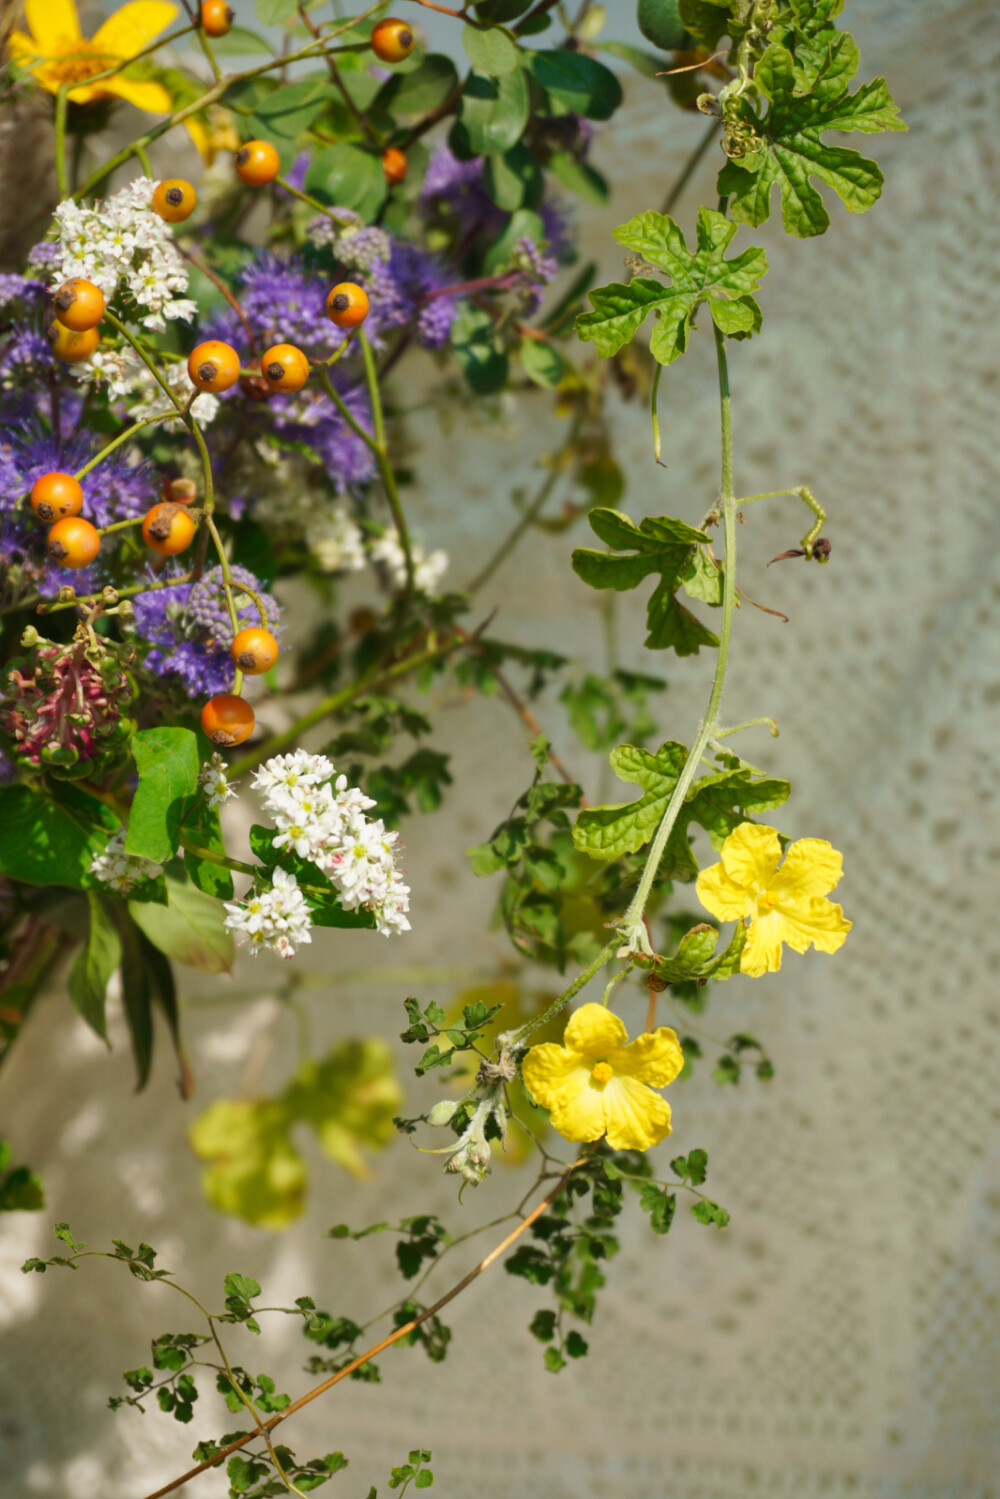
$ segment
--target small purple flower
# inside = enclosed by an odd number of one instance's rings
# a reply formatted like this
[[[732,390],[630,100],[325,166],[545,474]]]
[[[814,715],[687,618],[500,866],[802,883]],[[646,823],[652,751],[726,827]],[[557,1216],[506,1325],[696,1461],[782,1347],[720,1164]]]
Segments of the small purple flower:
[[[146,666],[160,677],[176,680],[190,697],[210,696],[231,690],[234,670],[229,654],[233,633],[223,589],[221,566],[209,569],[196,584],[177,584],[136,596],[134,600],[134,620],[137,633],[154,647],[146,655]],[[270,629],[276,634],[280,628],[280,607],[262,588],[257,579],[246,569],[233,564],[231,572],[235,586],[237,617],[240,627],[259,623],[259,614],[253,601],[238,592],[241,585],[252,588],[261,595]]]
[[[81,480],[85,495],[84,512],[97,526],[102,527],[118,520],[134,518],[144,513],[156,500],[156,482],[150,465],[144,461],[134,462],[120,449]]]
[[[44,276],[49,276],[62,261],[63,255],[60,243],[56,241],[43,241],[36,244],[28,254],[27,265],[28,270],[36,272]]]
[[[435,256],[415,245],[400,241],[393,241],[389,262],[377,264],[372,273],[372,287],[380,302],[386,309],[384,316],[387,324],[402,325],[415,321],[418,338],[427,348],[441,348],[447,343],[456,309],[456,299],[451,296],[430,296],[455,280]]]
[[[15,274],[0,274],[0,307],[5,307],[17,300],[32,300],[45,295],[46,287],[43,282]]]

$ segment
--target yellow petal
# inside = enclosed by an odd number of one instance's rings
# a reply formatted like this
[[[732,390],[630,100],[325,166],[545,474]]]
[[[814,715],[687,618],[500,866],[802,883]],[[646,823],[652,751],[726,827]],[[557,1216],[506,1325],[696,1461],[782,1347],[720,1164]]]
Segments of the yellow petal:
[[[696,885],[696,893],[703,906],[720,921],[727,921],[753,914],[756,908],[755,896],[729,876],[721,862],[699,872]]]
[[[661,1096],[636,1079],[617,1075],[604,1088],[607,1142],[612,1148],[646,1150],[659,1143],[671,1132],[671,1108]]]
[[[165,88],[155,81],[133,81],[117,76],[104,81],[93,90],[99,95],[101,91],[118,96],[141,110],[153,113],[168,113],[172,105],[171,97]],[[69,98],[75,99],[76,91]]]
[[[40,50],[47,54],[58,51],[60,41],[74,41],[80,38],[79,22],[74,0],[25,0],[25,20]]]
[[[556,1044],[546,1043],[530,1049],[523,1062],[523,1080],[536,1102],[549,1110],[552,1124],[568,1141],[581,1142],[599,1139],[605,1133],[605,1112],[602,1088],[593,1082],[590,1068],[581,1064],[579,1056]]]
[[[721,862],[730,879],[754,893],[759,894],[768,887],[781,856],[781,847],[776,830],[743,822],[726,838],[721,851]]]
[[[32,62],[40,56],[40,49],[37,43],[23,31],[13,30],[9,36],[7,45],[10,57],[16,61]]]
[[[796,952],[804,953],[812,942],[817,950],[828,954],[836,951],[843,945],[852,923],[844,918],[841,907],[822,896],[813,896],[806,900],[793,903],[781,902],[772,914],[780,923],[780,939]]]
[[[836,886],[843,874],[843,856],[826,840],[805,838],[788,845],[782,866],[771,879],[769,888],[774,893],[797,900],[815,896],[825,896]]]
[[[194,144],[205,163],[211,165],[215,153],[210,146],[208,134],[200,120],[196,116],[191,116],[183,122]]]
[[[781,943],[783,934],[786,929],[784,919],[777,911],[773,911],[752,921],[741,957],[741,972],[750,976],[760,976],[769,972],[776,972],[780,969],[782,953]]]
[[[612,1050],[623,1047],[627,1041],[627,1030],[621,1018],[599,1003],[589,1003],[580,1007],[570,1018],[564,1034],[564,1043],[570,1050],[588,1057],[598,1058],[605,1057]]]
[[[642,1034],[628,1045],[610,1054],[608,1059],[616,1074],[634,1078],[653,1087],[665,1087],[678,1076],[684,1065],[684,1057],[675,1032],[671,1028],[661,1027],[654,1032]]]
[[[92,40],[94,48],[110,53],[119,58],[131,58],[150,42],[173,21],[178,12],[177,6],[164,0],[130,0],[104,22]],[[50,0],[43,0],[44,5]]]

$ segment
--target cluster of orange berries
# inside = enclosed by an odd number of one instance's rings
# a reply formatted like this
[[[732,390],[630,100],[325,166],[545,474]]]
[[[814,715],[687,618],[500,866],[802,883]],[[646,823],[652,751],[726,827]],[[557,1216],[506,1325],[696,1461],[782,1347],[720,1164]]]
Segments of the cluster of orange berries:
[[[61,567],[77,571],[87,566],[97,557],[101,542],[101,532],[80,513],[83,503],[83,490],[78,480],[67,472],[53,471],[42,475],[35,482],[30,493],[29,502],[36,516],[49,527],[47,549],[49,556]],[[180,554],[191,544],[197,530],[195,520],[186,508],[194,497],[195,487],[188,481],[167,481],[163,488],[163,500],[152,507],[142,520],[142,535],[147,545],[158,554],[168,557]]]
[[[188,372],[192,383],[202,392],[219,393],[231,388],[241,377],[240,357],[232,346],[220,340],[209,340],[197,346],[188,357]],[[252,378],[261,379],[270,392],[291,394],[301,390],[308,380],[310,372],[309,360],[297,346],[282,342],[267,349],[260,360],[260,369],[252,371]],[[327,315],[339,328],[353,330],[363,323],[369,312],[369,300],[365,289],[355,283],[343,282],[332,288],[326,300]]]

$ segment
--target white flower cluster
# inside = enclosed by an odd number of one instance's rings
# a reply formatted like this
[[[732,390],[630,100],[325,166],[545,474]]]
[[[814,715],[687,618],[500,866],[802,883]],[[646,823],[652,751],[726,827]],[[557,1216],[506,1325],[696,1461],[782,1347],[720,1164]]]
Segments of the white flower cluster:
[[[210,762],[205,763],[199,776],[199,782],[206,792],[206,800],[209,807],[215,809],[221,806],[228,800],[237,794],[228,781],[226,763],[220,753],[214,753]]]
[[[135,884],[143,880],[159,877],[163,872],[162,867],[155,862],[125,853],[125,828],[119,828],[111,837],[103,854],[95,856],[90,865],[90,872],[121,896],[127,894]]]
[[[406,582],[406,560],[396,527],[389,527],[369,548],[372,561],[384,564],[395,587],[403,587]],[[428,554],[420,543],[412,545],[415,588],[432,595],[449,565],[449,556],[443,549],[437,549]]]
[[[263,804],[277,830],[274,848],[285,848],[314,863],[332,882],[345,909],[366,909],[374,913],[377,929],[385,936],[408,930],[409,890],[397,870],[398,834],[386,829],[382,821],[365,816],[374,802],[340,775],[327,757],[297,751],[268,760],[255,774],[251,786],[262,794]],[[249,902],[228,906],[227,928],[235,932],[248,931],[257,946],[271,946],[290,957],[287,947],[296,939],[279,927],[267,928],[271,918],[266,896],[253,895],[252,901],[265,901],[258,937],[246,924]]]
[[[134,422],[176,411],[175,406],[147,366],[133,358],[124,384],[119,390],[112,386],[112,394],[130,394],[129,414]],[[195,397],[189,407],[195,419],[203,425],[211,424],[220,409],[220,403],[217,397],[207,392],[196,393],[185,362],[164,366],[161,371],[167,383],[185,406]],[[168,429],[175,423],[180,423],[182,418],[176,414],[163,424]],[[102,353],[99,349],[88,362],[92,367]]]
[[[318,565],[324,572],[361,571],[366,561],[362,531],[341,504],[334,504],[311,520],[307,534],[310,550]]]
[[[61,255],[49,274],[53,290],[75,276],[94,282],[108,299],[116,293],[120,282],[141,310],[143,326],[161,332],[169,320],[194,318],[197,303],[183,295],[188,289],[188,273],[172,238],[170,226],[153,211],[152,198],[156,183],[149,177],[139,177],[92,209],[68,199],[56,206],[55,218]]]
[[[287,959],[293,957],[297,945],[311,943],[310,917],[308,904],[298,885],[295,875],[279,867],[274,870],[272,888],[262,891],[253,891],[241,902],[226,903],[225,928],[240,938],[248,938],[254,956],[267,947]]]

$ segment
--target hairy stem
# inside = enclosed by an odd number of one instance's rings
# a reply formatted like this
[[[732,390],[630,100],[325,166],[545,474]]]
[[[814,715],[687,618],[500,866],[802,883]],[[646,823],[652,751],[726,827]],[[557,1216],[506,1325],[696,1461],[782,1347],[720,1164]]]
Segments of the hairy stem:
[[[725,549],[722,614],[717,662],[708,705],[652,844],[634,897],[621,923],[623,945],[647,954],[652,951],[643,919],[650,892],[668,841],[706,749],[716,730],[727,664],[736,596],[736,503],[733,488],[733,468],[730,388],[724,335],[716,327],[715,336],[718,369],[721,431],[721,468],[720,501],[722,507]]]

